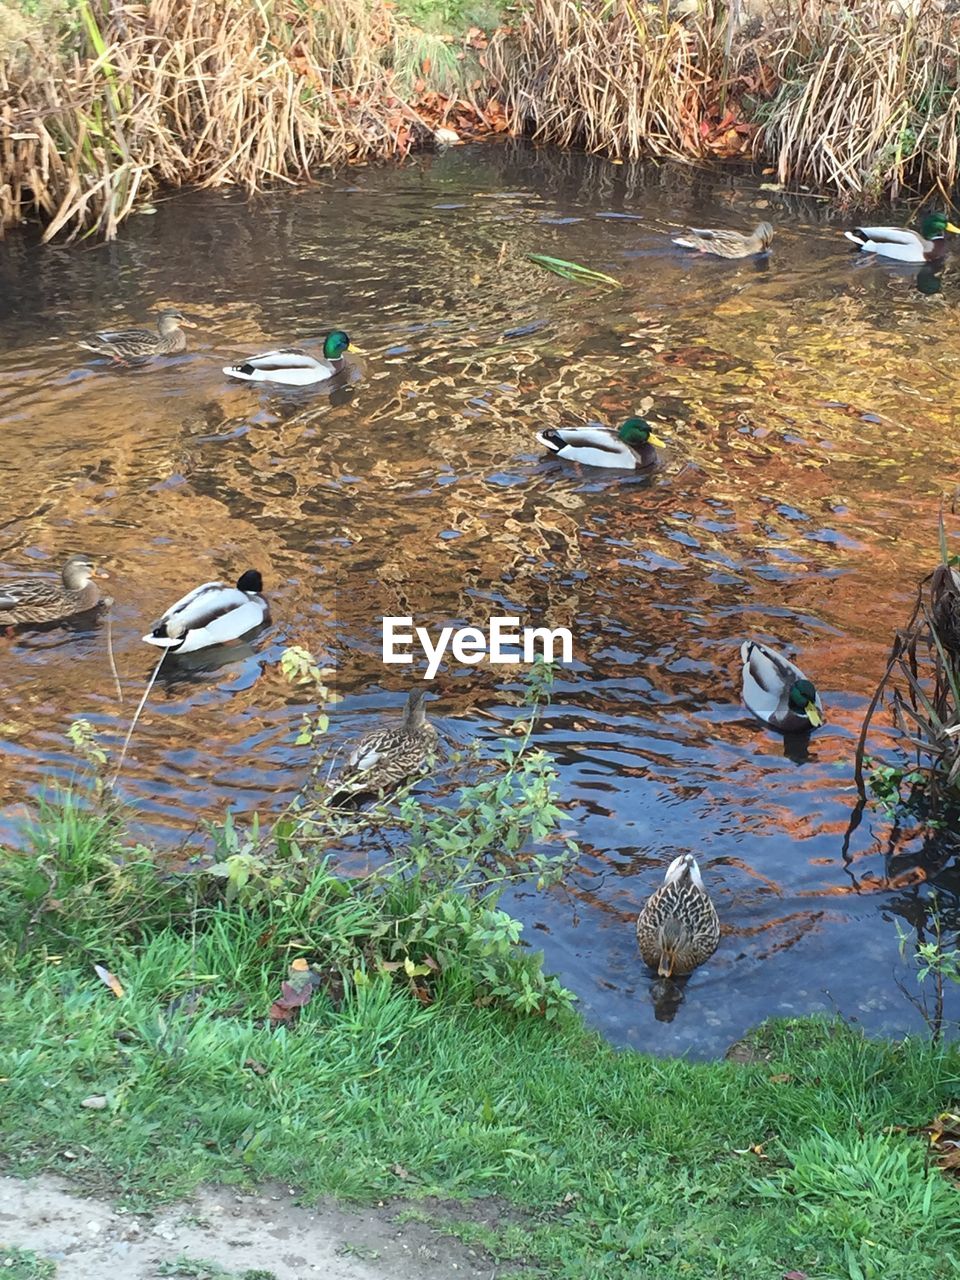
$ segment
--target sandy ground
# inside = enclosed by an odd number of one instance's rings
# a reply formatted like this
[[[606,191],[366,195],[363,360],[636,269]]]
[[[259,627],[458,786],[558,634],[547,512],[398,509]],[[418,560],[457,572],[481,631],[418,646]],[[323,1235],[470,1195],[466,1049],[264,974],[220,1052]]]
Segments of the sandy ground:
[[[499,1269],[479,1252],[418,1223],[398,1224],[396,1205],[354,1212],[329,1205],[301,1207],[293,1191],[279,1185],[248,1195],[229,1188],[205,1189],[189,1200],[149,1214],[125,1210],[102,1198],[82,1196],[62,1178],[46,1176],[25,1180],[0,1176],[0,1246],[20,1246],[57,1263],[57,1280],[151,1280],[155,1277],[210,1275],[208,1269],[172,1268],[175,1260],[217,1264],[230,1275],[240,1277],[247,1271],[264,1272],[260,1280],[451,1280],[494,1280]]]

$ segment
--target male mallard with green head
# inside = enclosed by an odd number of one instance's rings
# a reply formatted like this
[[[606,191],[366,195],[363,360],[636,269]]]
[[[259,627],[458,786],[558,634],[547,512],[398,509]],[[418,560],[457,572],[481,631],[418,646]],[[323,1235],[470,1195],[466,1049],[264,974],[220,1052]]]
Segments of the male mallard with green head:
[[[663,441],[655,435],[649,423],[641,417],[630,417],[617,431],[601,426],[586,426],[570,428],[549,428],[537,434],[537,440],[552,453],[561,458],[588,466],[631,470],[649,468],[656,464],[657,456],[654,446],[664,447]]]
[[[36,579],[24,579],[0,582],[0,627],[56,622],[93,609],[100,603],[100,592],[93,579],[107,576],[97,571],[90,557],[77,555],[69,558],[64,564],[60,583]]]
[[[341,773],[330,782],[327,803],[336,805],[368,795],[385,795],[424,770],[435,755],[438,741],[437,729],[426,720],[424,704],[427,690],[417,686],[408,696],[401,725],[376,730],[364,736],[355,744]]]
[[[879,226],[858,227],[844,232],[845,237],[865,252],[869,252],[898,261],[909,263],[928,263],[941,261],[945,258],[947,250],[946,232],[960,234],[960,228],[950,222],[943,212],[930,212],[924,218],[919,232],[911,229]]]
[[[169,309],[160,312],[156,332],[141,327],[115,331],[101,331],[79,343],[80,347],[111,358],[118,363],[136,363],[155,357],[176,354],[186,349],[186,335],[182,332],[183,327],[195,328],[196,324],[187,320],[179,310]]]
[[[326,336],[323,346],[323,358],[319,359],[298,348],[277,349],[252,356],[235,365],[224,367],[223,372],[226,376],[248,381],[275,383],[292,386],[307,386],[329,380],[346,371],[346,354],[358,350],[351,345],[349,336],[343,330],[334,330]]]
[[[684,236],[674,238],[673,243],[681,247],[730,259],[737,259],[769,253],[774,235],[773,226],[768,222],[762,222],[749,234],[723,229],[689,228]]]
[[[761,720],[784,733],[807,732],[824,724],[822,701],[814,685],[795,664],[778,652],[760,643],[747,640],[741,646],[743,685],[743,701],[750,711]]]
[[[667,868],[663,883],[648,900],[638,917],[636,926],[638,947],[647,966],[667,978],[687,975],[710,958],[716,950],[720,939],[720,925],[716,910],[705,888],[697,862],[691,853],[676,857]]]

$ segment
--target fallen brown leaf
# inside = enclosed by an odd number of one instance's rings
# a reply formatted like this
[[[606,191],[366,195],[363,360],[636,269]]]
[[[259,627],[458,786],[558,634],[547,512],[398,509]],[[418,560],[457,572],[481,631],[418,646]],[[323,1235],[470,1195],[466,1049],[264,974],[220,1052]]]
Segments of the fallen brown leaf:
[[[104,967],[96,963],[93,968],[100,979],[113,993],[118,999],[124,996],[124,990],[121,984],[114,974]]]

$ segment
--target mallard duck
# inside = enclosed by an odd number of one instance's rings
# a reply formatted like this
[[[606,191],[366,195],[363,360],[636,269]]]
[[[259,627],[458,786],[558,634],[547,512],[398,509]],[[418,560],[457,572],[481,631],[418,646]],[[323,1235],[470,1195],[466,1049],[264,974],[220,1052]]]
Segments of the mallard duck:
[[[341,330],[334,330],[326,336],[323,346],[323,359],[319,359],[298,348],[279,349],[252,356],[241,363],[225,367],[222,372],[229,377],[250,381],[262,381],[294,386],[305,386],[326,381],[343,372],[346,367],[346,354],[357,349],[351,346],[349,336]]]
[[[946,232],[960,233],[960,228],[949,222],[947,216],[940,211],[926,214],[920,232],[907,228],[875,226],[858,227],[844,232],[845,237],[865,252],[870,252],[902,262],[913,263],[935,262],[944,258],[946,254]]]
[[[118,363],[132,363],[158,356],[169,355],[183,351],[186,347],[186,335],[182,332],[183,327],[194,328],[198,326],[186,319],[179,310],[168,309],[160,312],[156,331],[140,328],[112,331],[101,331],[79,343],[80,347],[111,358]]]
[[[337,805],[362,796],[384,794],[393,790],[422,770],[435,753],[438,736],[436,728],[426,720],[424,704],[426,689],[419,687],[412,690],[408,696],[401,725],[377,730],[362,737],[353,747],[343,770],[330,782],[327,803]]]
[[[14,580],[0,584],[0,626],[12,627],[23,624],[38,624],[62,620],[93,609],[100,601],[100,592],[93,579],[107,575],[96,570],[92,561],[87,556],[77,555],[69,558],[63,566],[60,583],[36,579]]]
[[[823,709],[820,697],[814,685],[799,668],[778,652],[755,641],[744,641],[740,649],[743,666],[743,701],[750,711],[761,720],[784,733],[806,732],[824,723]]]
[[[704,886],[698,865],[692,854],[686,853],[675,858],[667,868],[663,883],[649,899],[638,916],[636,927],[639,950],[646,965],[665,978],[687,975],[710,958],[717,948],[720,938],[720,925],[716,910]]]
[[[769,253],[774,235],[773,225],[762,221],[749,235],[725,229],[712,229],[690,228],[685,236],[674,238],[673,243],[681,247],[730,259],[734,259]]]
[[[546,448],[559,457],[589,466],[632,470],[651,467],[657,462],[657,455],[654,446],[665,447],[664,443],[643,418],[631,417],[624,422],[618,431],[600,426],[548,429],[537,434],[537,440]]]
[[[202,584],[187,594],[168,609],[143,639],[146,643],[181,653],[187,653],[210,647],[234,643],[269,620],[269,606],[262,594],[263,582],[259,570],[247,569],[233,588],[219,581]]]

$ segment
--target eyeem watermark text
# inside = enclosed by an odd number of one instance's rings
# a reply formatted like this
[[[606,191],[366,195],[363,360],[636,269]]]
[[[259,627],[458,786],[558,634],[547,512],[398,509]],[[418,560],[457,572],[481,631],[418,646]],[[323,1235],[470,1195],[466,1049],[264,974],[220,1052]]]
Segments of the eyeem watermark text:
[[[571,633],[567,628],[521,627],[519,617],[492,617],[486,631],[473,627],[444,627],[434,639],[426,628],[413,625],[413,618],[384,616],[382,635],[382,661],[386,664],[411,664],[415,661],[414,650],[417,644],[428,662],[423,679],[433,679],[448,649],[453,660],[459,664],[474,665],[486,661],[492,665],[531,664],[539,657],[548,662],[558,661],[567,664],[573,662],[573,642]]]

